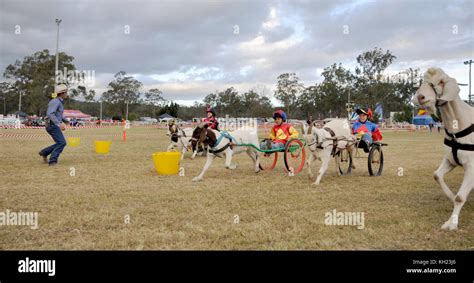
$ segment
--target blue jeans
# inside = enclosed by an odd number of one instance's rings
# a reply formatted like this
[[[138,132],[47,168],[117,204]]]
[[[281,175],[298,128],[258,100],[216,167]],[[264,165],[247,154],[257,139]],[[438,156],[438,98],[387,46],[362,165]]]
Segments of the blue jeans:
[[[373,142],[372,135],[369,133],[365,133],[360,139],[359,146],[357,147],[365,149],[364,150],[364,152],[368,153],[369,152],[369,148],[372,144]]]
[[[362,138],[360,139],[366,141],[370,146],[373,142],[372,135],[370,133],[366,133],[361,137]]]
[[[64,148],[66,145],[66,141],[60,127],[53,124],[51,124],[46,127],[46,130],[51,137],[52,137],[55,142],[56,143],[52,145],[41,150],[40,153],[42,156],[46,156],[51,155],[49,159],[49,164],[53,163],[57,163],[59,156],[62,152]]]
[[[272,142],[271,144],[271,149],[282,149],[285,147],[285,144],[278,142]],[[270,149],[270,148],[267,148],[267,144],[266,142],[262,142],[260,145],[260,149],[266,150]]]

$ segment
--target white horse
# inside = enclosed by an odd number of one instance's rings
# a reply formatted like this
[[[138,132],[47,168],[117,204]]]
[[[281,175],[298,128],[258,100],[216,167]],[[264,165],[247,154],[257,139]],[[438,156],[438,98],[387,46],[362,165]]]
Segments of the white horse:
[[[313,185],[319,185],[323,176],[327,170],[331,158],[340,150],[347,149],[352,155],[353,151],[353,145],[355,141],[355,137],[351,133],[351,128],[348,119],[334,119],[325,124],[323,128],[317,128],[314,124],[308,125],[303,124],[303,131],[310,153],[306,162],[308,170],[308,175],[311,180],[314,176],[311,169],[311,165],[314,160],[320,159],[322,162],[318,175]],[[317,149],[321,150],[318,158]],[[351,168],[356,168],[353,164]],[[336,170],[338,175],[340,170]]]
[[[232,170],[236,168],[236,164],[232,164],[232,156],[239,153],[246,152],[254,162],[255,172],[257,173],[261,170],[258,151],[252,147],[236,146],[236,144],[253,144],[259,146],[258,137],[256,128],[241,128],[235,131],[229,132],[221,132],[206,128],[202,124],[194,130],[191,142],[193,150],[194,150],[199,142],[208,146],[207,159],[202,171],[199,175],[193,178],[193,181],[201,181],[205,173],[211,165],[215,157],[221,157],[225,156],[225,168]]]
[[[168,124],[168,131],[167,135],[171,137],[171,142],[166,151],[172,151],[176,150],[181,151],[181,159],[182,161],[187,150],[191,150],[191,141],[193,130],[192,128],[179,128],[174,121]],[[191,159],[194,159],[198,152],[197,148],[192,154]]]
[[[434,178],[439,184],[446,195],[454,204],[454,208],[450,218],[440,227],[443,229],[455,230],[458,226],[458,220],[461,209],[466,201],[470,192],[474,187],[474,108],[470,106],[461,99],[459,95],[460,90],[456,80],[450,77],[440,68],[429,68],[425,74],[423,82],[417,91],[415,96],[419,104],[426,107],[429,112],[436,115],[438,109],[445,128],[446,134],[444,142],[445,155],[439,167],[434,173]],[[460,188],[455,196],[444,180],[444,175],[452,170],[458,165],[463,167],[464,171],[464,177]]]

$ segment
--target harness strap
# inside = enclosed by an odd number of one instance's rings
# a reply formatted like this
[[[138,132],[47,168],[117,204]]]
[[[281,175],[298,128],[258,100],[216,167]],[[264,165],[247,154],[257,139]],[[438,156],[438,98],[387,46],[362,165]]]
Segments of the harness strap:
[[[452,152],[453,158],[458,165],[462,166],[459,161],[457,154],[458,150],[474,151],[474,144],[462,144],[457,142],[453,140],[449,140],[445,138],[444,140],[444,144],[452,148]]]
[[[227,144],[223,147],[217,150],[214,150],[210,149],[209,152],[213,154],[216,154],[221,152],[225,150],[232,145],[230,144],[232,143],[229,143]]]
[[[335,137],[335,134],[333,130],[329,128],[326,127],[322,128],[330,133],[331,137]]]
[[[445,127],[445,131],[446,135],[450,137],[451,138],[456,139],[461,138],[470,134],[473,132],[474,132],[474,124],[471,124],[471,126],[457,133],[453,134],[448,132],[446,128]]]
[[[211,145],[210,143],[210,148],[209,152],[214,154],[219,153],[225,150],[229,147],[232,149],[233,149],[233,142],[237,140],[229,134],[229,133],[225,131],[221,131],[219,138]],[[219,149],[216,150],[212,149],[214,148],[221,142],[223,138],[227,138],[229,141],[229,143],[225,145],[225,146]]]
[[[213,148],[216,144],[217,145],[221,142],[223,138],[226,138],[230,140],[230,142],[236,141],[234,137],[231,136],[228,132],[224,131],[223,131],[219,133],[221,134],[220,135],[219,137],[214,144],[214,146],[212,146]]]
[[[333,147],[331,154],[334,158],[335,152],[336,154],[337,144],[337,140],[335,139],[333,139]],[[332,137],[334,138],[336,135],[332,129],[325,127],[323,129],[329,132],[331,136]]]
[[[440,107],[441,107],[447,104],[447,101],[443,101],[438,99],[441,95],[437,93],[435,86],[431,83],[428,84],[430,85],[433,90],[435,94],[437,99],[436,100],[435,106],[436,108],[436,112],[434,115],[442,122],[443,122],[441,116]]]

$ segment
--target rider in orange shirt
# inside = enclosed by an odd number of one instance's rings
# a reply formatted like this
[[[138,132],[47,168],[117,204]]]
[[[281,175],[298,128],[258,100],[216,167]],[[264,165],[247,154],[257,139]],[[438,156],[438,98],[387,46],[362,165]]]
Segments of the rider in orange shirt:
[[[287,119],[286,113],[282,110],[278,110],[274,112],[273,117],[275,120],[275,124],[272,129],[269,136],[270,140],[265,141],[261,143],[260,148],[263,149],[277,149],[284,148],[287,141],[292,138],[298,138],[299,133],[297,132],[291,124],[286,123]]]

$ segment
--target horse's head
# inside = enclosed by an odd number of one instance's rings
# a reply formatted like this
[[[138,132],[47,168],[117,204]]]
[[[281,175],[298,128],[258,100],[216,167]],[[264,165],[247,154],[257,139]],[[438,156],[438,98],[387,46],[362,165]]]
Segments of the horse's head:
[[[178,132],[179,130],[174,120],[171,120],[168,124],[168,131],[167,135],[170,136],[171,136],[171,140],[174,142],[178,142]]]
[[[323,136],[322,132],[321,134],[322,129],[314,128],[310,136],[312,137],[312,144],[313,142],[315,147],[320,146],[323,141],[324,136]]]
[[[432,114],[436,114],[436,107],[445,105],[446,103],[460,97],[458,94],[460,90],[458,86],[457,81],[453,78],[449,77],[442,69],[438,68],[429,68],[424,75],[424,79],[422,83],[416,92],[415,97],[416,101],[420,106],[424,107]]]
[[[198,144],[201,143],[205,145],[212,145],[215,143],[217,139],[215,133],[211,130],[205,127],[204,128],[204,124],[200,124],[199,126],[194,129],[191,140],[190,141],[192,150],[194,153],[197,149]]]
[[[174,120],[170,120],[168,123],[168,129],[170,134],[176,133],[178,130],[177,126]]]
[[[302,133],[311,151],[315,151],[316,149],[317,143],[316,139],[317,137],[316,132],[317,128],[315,126],[316,122],[315,122],[310,119],[309,120],[303,123],[302,124]]]

